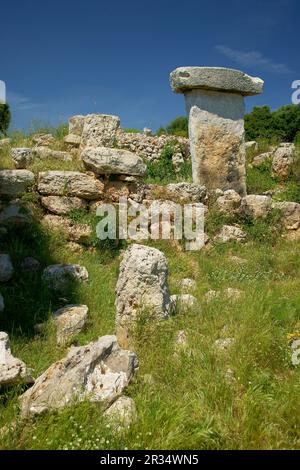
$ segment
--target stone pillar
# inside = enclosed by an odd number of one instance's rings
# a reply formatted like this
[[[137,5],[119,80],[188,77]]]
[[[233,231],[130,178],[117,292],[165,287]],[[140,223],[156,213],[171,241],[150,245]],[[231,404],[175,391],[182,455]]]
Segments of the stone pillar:
[[[189,134],[193,173],[193,181],[198,184],[204,185],[210,190],[219,188],[223,190],[234,189],[243,197],[246,193],[245,154],[244,133],[244,96],[249,96],[261,93],[264,82],[258,78],[251,77],[239,71],[225,68],[197,67],[180,67],[172,72],[170,78],[171,86],[174,91],[185,95],[186,104],[189,123]]]

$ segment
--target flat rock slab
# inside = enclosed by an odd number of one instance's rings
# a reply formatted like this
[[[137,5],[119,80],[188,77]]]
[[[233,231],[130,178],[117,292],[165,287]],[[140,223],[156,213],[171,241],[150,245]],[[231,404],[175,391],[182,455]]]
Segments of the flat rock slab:
[[[57,344],[65,344],[70,340],[77,334],[82,331],[87,321],[88,317],[88,307],[85,305],[68,305],[54,312],[53,316],[57,329]]]
[[[241,95],[248,96],[259,94],[262,93],[264,81],[257,77],[252,77],[238,70],[219,67],[179,67],[172,72],[170,76],[170,81],[172,89],[176,92],[180,93],[184,93],[190,90],[195,89],[218,91],[236,93]]]
[[[33,173],[29,171],[20,169],[22,170],[0,170],[0,195],[9,196],[16,196],[25,192],[28,188],[34,184],[35,177]]]
[[[11,353],[10,344],[8,335],[4,332],[0,332],[0,385],[14,385],[20,383],[33,383],[32,377],[25,364],[19,359],[14,357]]]
[[[84,164],[87,169],[92,171],[97,174],[122,174],[134,176],[145,176],[147,172],[147,168],[142,159],[135,154],[127,150],[101,147],[94,148],[92,147],[87,147],[82,153],[82,159]]]
[[[137,370],[138,364],[136,355],[119,347],[115,336],[104,336],[85,346],[71,348],[66,357],[50,366],[36,381],[34,385],[20,397],[22,413],[23,417],[31,414],[40,414],[48,410],[55,410],[68,406],[77,401],[89,400],[102,403],[107,407],[120,396]]]
[[[77,197],[57,196],[45,196],[41,198],[41,204],[48,210],[53,213],[57,215],[64,215],[68,213],[73,210],[85,209],[87,205],[86,201],[82,199]]]
[[[120,125],[120,121],[119,117],[111,115],[97,114],[93,114],[85,116],[83,128],[81,138],[81,149],[89,146],[94,147],[99,147],[104,146],[111,147],[114,145],[116,137],[116,133]]]
[[[104,185],[103,183],[91,175],[84,173],[73,171],[47,171],[45,172],[40,172],[38,176],[38,191],[44,195],[71,196],[79,197],[86,200],[100,199],[103,193]]]
[[[88,280],[88,272],[85,267],[75,264],[58,264],[54,265],[51,265],[46,268],[43,273],[43,279],[49,287],[55,290],[61,291],[67,288],[71,284],[75,282],[82,282]]]

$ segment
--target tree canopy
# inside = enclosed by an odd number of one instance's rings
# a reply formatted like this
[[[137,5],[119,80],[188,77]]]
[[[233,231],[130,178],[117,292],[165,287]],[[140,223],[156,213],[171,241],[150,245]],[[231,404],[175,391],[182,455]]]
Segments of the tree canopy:
[[[1,134],[5,136],[6,136],[10,124],[11,116],[9,105],[5,103],[0,103],[0,136]]]

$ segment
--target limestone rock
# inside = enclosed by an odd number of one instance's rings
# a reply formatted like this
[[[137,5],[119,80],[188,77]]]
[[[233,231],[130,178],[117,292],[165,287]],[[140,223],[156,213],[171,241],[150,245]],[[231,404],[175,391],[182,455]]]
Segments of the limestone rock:
[[[224,225],[219,233],[215,238],[215,240],[222,243],[226,243],[234,241],[240,243],[245,241],[246,239],[246,233],[238,226],[236,226]]]
[[[18,169],[26,169],[29,164],[34,160],[34,152],[32,148],[27,148],[23,147],[25,148],[12,148],[11,151],[11,156],[15,166]]]
[[[43,273],[43,279],[49,287],[55,290],[62,291],[70,286],[70,283],[88,281],[88,273],[85,267],[81,266],[77,264],[57,264],[55,265],[51,265],[46,268]]]
[[[283,224],[286,230],[298,230],[300,227],[300,205],[299,203],[291,202],[283,201],[285,202],[274,202],[273,204],[273,208],[275,209],[279,209],[282,213],[282,218]]]
[[[82,159],[85,166],[88,169],[99,175],[104,174],[121,174],[137,176],[146,176],[147,168],[140,157],[126,150],[111,148],[99,147],[95,148],[91,147],[87,147],[82,153]]]
[[[168,193],[173,196],[177,199],[182,202],[204,202],[207,194],[206,187],[193,183],[182,182],[178,183],[174,183],[168,184],[166,188]]]
[[[258,149],[258,143],[255,141],[247,141],[249,142],[245,142],[245,146],[246,150],[254,150],[254,151]]]
[[[242,199],[241,206],[241,213],[254,219],[266,218],[272,207],[272,201],[270,197],[262,195],[247,195]]]
[[[4,299],[2,295],[0,293],[0,313],[2,313],[4,311],[5,307]]]
[[[238,300],[242,297],[244,293],[242,290],[234,288],[229,287],[229,288],[224,289],[224,294],[227,299],[234,301]]]
[[[29,384],[33,382],[31,375],[26,366],[20,359],[14,357],[11,352],[8,334],[4,332],[0,332],[0,386],[5,385],[13,385],[21,383],[27,383]]]
[[[239,212],[241,201],[241,197],[236,191],[232,190],[226,190],[222,196],[219,196],[216,202],[217,207],[220,212],[230,214],[234,214]]]
[[[38,133],[33,136],[33,142],[37,147],[44,146],[46,147],[49,146],[53,145],[55,143],[55,139],[53,135],[51,134]]]
[[[88,317],[88,307],[85,305],[66,305],[66,306],[56,311],[53,315],[57,330],[57,344],[65,344],[70,340],[77,334],[82,331],[87,321]]]
[[[219,91],[235,93],[242,95],[249,96],[259,94],[262,92],[264,82],[259,78],[250,76],[238,70],[218,67],[179,67],[172,72],[170,76],[171,87],[175,92],[182,93],[192,89],[201,89],[215,91]]]
[[[84,115],[76,115],[69,118],[69,134],[80,136],[82,135],[85,117]]]
[[[132,244],[126,251],[120,266],[120,271],[116,289],[116,319],[118,339],[121,345],[127,343],[130,330],[142,309],[146,309],[155,319],[159,320],[168,318],[170,307],[170,299],[167,281],[168,270],[166,258],[162,252],[154,248],[136,244]]]
[[[137,421],[137,412],[135,403],[133,399],[129,397],[123,396],[115,401],[104,413],[104,417],[112,429],[117,433],[121,433],[130,428],[131,425]]]
[[[89,174],[73,171],[48,171],[44,172],[40,172],[38,176],[38,190],[41,194],[46,195],[69,196],[76,196],[88,200],[101,199],[104,186],[102,182]]]
[[[33,185],[35,177],[33,173],[29,171],[25,170],[0,170],[0,195],[7,196],[11,196],[11,197],[19,195],[25,192],[29,187]]]
[[[71,405],[76,401],[88,400],[94,402],[99,402],[107,406],[119,397],[127,386],[135,373],[138,365],[136,355],[129,351],[123,350],[119,347],[115,336],[104,336],[85,346],[71,348],[65,358],[53,364],[36,380],[35,384],[20,397],[22,416],[40,414],[48,410],[56,410]]]
[[[0,282],[6,282],[10,280],[13,275],[14,271],[10,256],[7,254],[0,254]]]
[[[196,281],[193,279],[189,278],[185,278],[181,280],[180,283],[179,283],[182,290],[182,291],[186,291],[193,290],[196,288]]]
[[[91,114],[86,116],[85,115],[83,128],[82,133],[81,144],[81,148],[90,147],[113,147],[116,139],[116,133],[119,127],[120,123],[119,117],[111,115],[97,114]],[[70,133],[73,133],[70,129]]]
[[[16,203],[9,203],[0,213],[0,224],[8,226],[18,226],[30,223],[31,219],[30,213],[22,206]]]
[[[295,158],[295,144],[281,144],[275,152],[274,154],[272,166],[272,177],[278,177],[284,180],[287,179],[290,174],[291,168],[294,162]]]
[[[65,136],[64,139],[63,139],[66,144],[77,148],[78,147],[80,146],[81,138],[81,136],[79,135],[73,134],[69,134]]]
[[[235,342],[235,338],[221,338],[215,341],[215,346],[217,350],[221,351],[225,351],[229,349]]]
[[[66,235],[69,240],[83,244],[88,242],[92,233],[92,228],[87,224],[77,223],[70,219],[56,215],[48,214],[43,218],[43,223],[48,229],[57,231],[63,235]]]
[[[40,146],[42,147],[35,147],[34,150],[34,156],[37,158],[47,160],[49,159],[53,159],[61,161],[68,162],[72,161],[72,156],[69,152],[55,150],[44,147]]]
[[[259,155],[255,156],[251,163],[252,166],[255,167],[259,167],[266,162],[271,160],[273,157],[274,153],[271,151],[269,152],[263,153]]]
[[[41,198],[41,204],[49,211],[55,214],[59,215],[63,215],[68,214],[71,210],[86,209],[86,202],[78,197],[56,196],[45,196]]]
[[[190,294],[180,294],[178,295],[173,295],[170,297],[171,301],[172,308],[173,310],[177,308],[183,312],[187,311],[191,309],[194,309],[199,306],[197,298]]]

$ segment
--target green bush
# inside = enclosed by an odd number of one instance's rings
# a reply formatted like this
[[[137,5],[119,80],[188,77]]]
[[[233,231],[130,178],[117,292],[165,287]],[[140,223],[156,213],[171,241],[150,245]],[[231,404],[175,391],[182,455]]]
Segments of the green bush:
[[[185,137],[188,137],[188,121],[187,117],[183,116],[179,116],[173,120],[165,127],[160,127],[157,132],[157,135],[161,135],[166,134]]]
[[[6,136],[10,123],[11,119],[11,115],[9,107],[9,105],[5,103],[0,103],[0,136],[1,134],[5,136]]]

